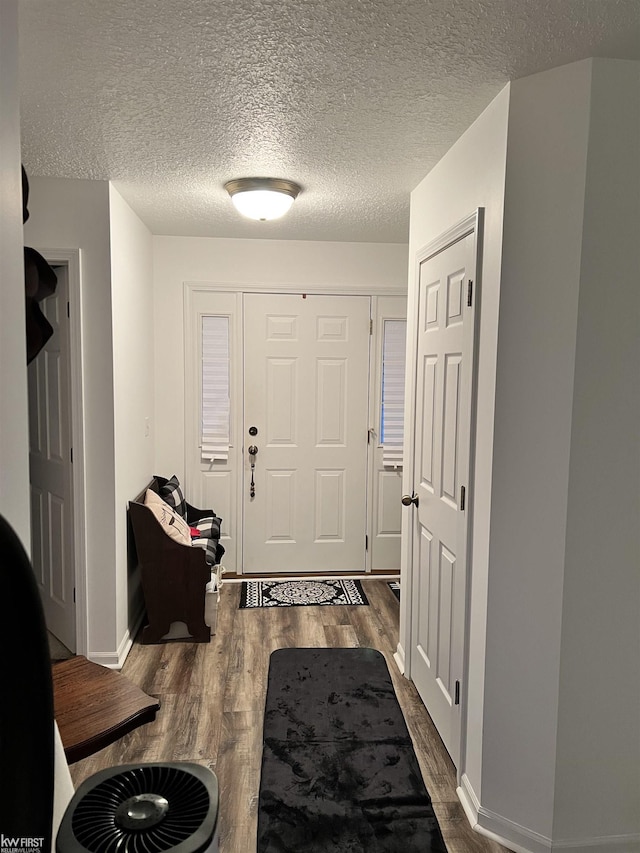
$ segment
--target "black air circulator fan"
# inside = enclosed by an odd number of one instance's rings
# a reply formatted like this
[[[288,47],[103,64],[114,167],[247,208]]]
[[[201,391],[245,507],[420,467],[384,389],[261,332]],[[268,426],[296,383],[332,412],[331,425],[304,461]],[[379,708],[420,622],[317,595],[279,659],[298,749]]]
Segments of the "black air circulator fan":
[[[176,762],[118,766],[96,773],[80,786],[69,804],[59,829],[56,844],[57,853],[164,853],[218,853],[217,815],[218,811],[218,785],[216,776],[208,769],[192,763]]]
[[[0,798],[0,827],[3,836],[41,838],[40,851],[51,850],[54,780],[53,691],[45,620],[32,566],[21,542],[7,521],[0,515],[0,601],[6,604],[3,625],[9,636],[24,636],[21,654],[0,657],[0,682],[6,695],[18,698],[0,702],[0,767],[7,782]],[[213,771],[188,761],[118,766],[94,774],[79,787],[68,806],[57,832],[56,853],[218,853],[218,781]],[[24,631],[24,619],[29,619],[29,632]]]

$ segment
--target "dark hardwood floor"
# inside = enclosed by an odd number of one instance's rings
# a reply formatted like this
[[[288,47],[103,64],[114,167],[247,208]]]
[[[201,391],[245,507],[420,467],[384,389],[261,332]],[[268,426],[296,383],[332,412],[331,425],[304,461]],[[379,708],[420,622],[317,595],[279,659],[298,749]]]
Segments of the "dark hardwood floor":
[[[157,696],[162,704],[155,721],[137,729],[105,749],[70,767],[75,786],[97,770],[125,763],[186,760],[206,765],[215,771],[220,784],[220,853],[255,853],[263,716],[269,656],[276,648],[300,646],[333,647],[369,646],[384,653],[449,853],[501,853],[506,849],[472,831],[456,795],[455,770],[413,685],[398,672],[393,656],[398,640],[398,602],[384,580],[366,580],[363,584],[370,603],[368,607],[330,606],[238,610],[240,584],[224,584],[210,644],[178,642],[146,646],[135,643],[121,671],[147,693]]]

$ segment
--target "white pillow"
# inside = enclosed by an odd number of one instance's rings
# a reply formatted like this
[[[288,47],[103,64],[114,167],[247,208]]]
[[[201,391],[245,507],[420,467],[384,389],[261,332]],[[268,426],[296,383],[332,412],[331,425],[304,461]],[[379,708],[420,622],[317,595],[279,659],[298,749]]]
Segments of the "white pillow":
[[[191,545],[191,536],[189,526],[180,515],[173,510],[157,493],[148,488],[145,494],[144,503],[151,511],[162,526],[164,531],[173,539],[181,544]]]

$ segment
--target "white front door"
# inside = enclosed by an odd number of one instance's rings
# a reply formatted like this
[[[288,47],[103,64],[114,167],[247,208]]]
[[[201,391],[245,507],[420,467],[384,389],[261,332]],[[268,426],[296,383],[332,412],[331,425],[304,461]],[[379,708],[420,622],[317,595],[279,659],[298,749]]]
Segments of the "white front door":
[[[416,405],[414,471],[414,490],[419,504],[414,516],[412,556],[412,640],[410,674],[456,767],[459,761],[461,728],[460,693],[464,666],[467,526],[472,391],[474,307],[468,304],[468,289],[475,261],[475,234],[471,233],[419,264],[419,284],[415,401]]]
[[[52,337],[28,368],[31,508],[32,524],[32,561],[43,604],[48,629],[73,652],[76,648],[75,586],[71,452],[70,337],[67,309],[69,296],[67,268],[59,269],[56,293],[44,300],[40,306],[54,330]]]
[[[370,315],[370,298],[362,296],[334,296],[291,294],[244,294],[244,455],[243,572],[251,573],[364,571],[365,565]],[[255,461],[252,490],[250,462]],[[254,445],[258,452],[252,456],[247,449]]]

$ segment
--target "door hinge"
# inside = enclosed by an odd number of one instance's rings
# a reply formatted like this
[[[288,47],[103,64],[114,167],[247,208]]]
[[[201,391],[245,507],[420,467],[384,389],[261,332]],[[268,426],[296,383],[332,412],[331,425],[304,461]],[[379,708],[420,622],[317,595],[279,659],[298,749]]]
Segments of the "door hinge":
[[[73,591],[73,602],[75,605],[76,601],[76,589],[74,586]]]
[[[67,305],[67,317],[70,318],[70,304],[68,300]]]
[[[465,507],[466,497],[466,491],[465,486],[461,486],[460,495],[460,511],[464,511]]]
[[[368,535],[365,535],[365,550],[368,551]]]
[[[73,447],[71,447],[70,450],[70,461],[72,465],[73,463]]]
[[[369,330],[369,334],[372,335],[373,333],[373,319],[370,319]]]
[[[455,686],[455,693],[454,704],[459,706],[460,702],[460,682],[456,679]]]
[[[467,299],[467,306],[471,307],[472,303],[473,283],[473,281],[472,280],[468,280]]]

